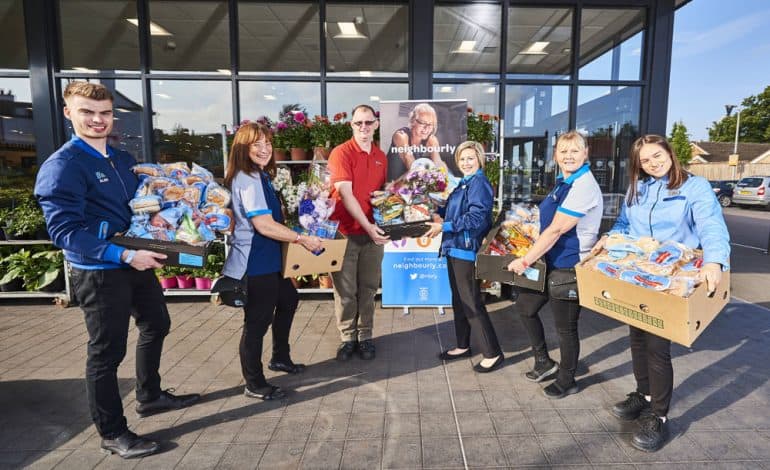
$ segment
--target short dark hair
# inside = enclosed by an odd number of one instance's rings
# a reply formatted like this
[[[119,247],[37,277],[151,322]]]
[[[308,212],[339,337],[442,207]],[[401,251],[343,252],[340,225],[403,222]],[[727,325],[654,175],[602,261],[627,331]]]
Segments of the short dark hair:
[[[82,81],[73,81],[66,86],[63,93],[63,97],[65,101],[72,96],[80,96],[99,101],[108,100],[111,102],[115,102],[112,94],[107,87],[101,84]]]
[[[357,110],[361,109],[365,109],[371,112],[373,116],[377,116],[376,112],[372,106],[365,104],[359,104],[353,108],[351,115],[351,117],[354,115]]]

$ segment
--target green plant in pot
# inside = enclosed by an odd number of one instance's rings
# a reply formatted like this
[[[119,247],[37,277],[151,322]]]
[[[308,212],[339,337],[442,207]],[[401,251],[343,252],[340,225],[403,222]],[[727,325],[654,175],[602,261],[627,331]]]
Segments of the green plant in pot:
[[[494,123],[500,119],[496,116],[484,113],[475,113],[472,108],[468,108],[467,121],[467,136],[468,140],[475,141],[480,143],[485,146],[492,144],[495,140],[495,127]]]
[[[42,211],[36,203],[32,202],[28,202],[20,205],[11,210],[6,212],[5,219],[5,234],[8,239],[33,239],[37,236],[42,236],[46,226]]]
[[[193,269],[192,274],[196,281],[196,287],[199,289],[211,289],[211,281],[221,276],[224,265],[224,257],[215,252],[211,254],[207,255],[207,261],[205,267]]]
[[[177,281],[176,277],[179,272],[179,268],[175,266],[164,266],[161,268],[155,270],[156,275],[159,279],[161,285],[164,289],[177,287]]]
[[[55,283],[63,273],[63,256],[61,250],[50,250],[33,253],[24,249],[5,257],[6,273],[0,280],[0,284],[6,284],[17,278],[21,278],[25,289],[29,291],[47,290],[59,290]]]

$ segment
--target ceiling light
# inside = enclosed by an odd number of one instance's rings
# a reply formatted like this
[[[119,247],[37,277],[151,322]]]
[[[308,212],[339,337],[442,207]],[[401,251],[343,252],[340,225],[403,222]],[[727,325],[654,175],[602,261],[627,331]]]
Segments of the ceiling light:
[[[122,113],[127,113],[131,112],[131,111],[125,108],[120,107],[116,107],[115,110]]]
[[[485,91],[485,93],[490,94],[494,94],[496,91],[496,87],[492,86],[490,87],[488,87]]]
[[[155,96],[157,96],[164,99],[171,99],[171,96],[168,95],[164,93],[155,93]]]
[[[366,36],[359,32],[357,28],[355,23],[351,22],[338,22],[337,24],[340,30],[340,34],[334,36],[335,39],[355,39],[366,38]]]
[[[4,115],[0,115],[0,118],[8,120],[12,119],[12,117],[10,116]]]
[[[231,70],[229,69],[217,69],[217,73],[218,72],[225,75],[231,75]]]
[[[442,86],[439,88],[439,92],[442,93],[452,93],[454,92],[454,88],[451,86]]]
[[[262,97],[266,100],[270,101],[278,99],[273,95],[267,94]]]
[[[86,67],[73,67],[73,71],[74,70],[85,73],[96,73],[99,71],[92,69],[90,69]]]
[[[173,34],[161,26],[151,21],[150,24],[150,32],[151,36],[173,36]],[[126,18],[127,21],[133,25],[138,27],[139,22],[137,18]]]
[[[476,41],[470,40],[463,40],[458,48],[452,51],[452,53],[479,53],[475,49]]]
[[[544,50],[551,42],[542,41],[538,41],[533,43],[526,49],[521,51],[520,54],[533,55],[544,55],[549,54]]]
[[[370,77],[372,76],[372,72],[370,71],[359,71],[359,75],[363,77]]]
[[[370,96],[370,101],[374,101],[376,102],[380,101],[380,97],[375,95],[371,95],[373,96]]]
[[[562,53],[565,54],[567,54],[571,52],[571,48],[564,48],[563,50],[562,48]]]

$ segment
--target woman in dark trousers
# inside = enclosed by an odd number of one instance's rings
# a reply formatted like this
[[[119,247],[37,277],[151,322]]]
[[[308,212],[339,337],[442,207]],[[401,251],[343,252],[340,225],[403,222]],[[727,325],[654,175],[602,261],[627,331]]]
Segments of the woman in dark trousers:
[[[477,142],[467,141],[459,145],[455,153],[455,161],[464,176],[457,187],[450,195],[446,207],[441,211],[445,218],[428,224],[432,227],[425,235],[433,237],[442,232],[441,254],[447,256],[449,279],[452,292],[452,302],[457,343],[456,347],[443,352],[438,356],[444,360],[454,360],[471,356],[470,341],[471,332],[475,335],[482,349],[483,359],[473,367],[478,372],[491,372],[502,365],[504,358],[495,332],[481,296],[480,281],[475,278],[475,258],[482,241],[490,229],[493,201],[493,190],[482,170],[485,162],[483,148]]]
[[[240,280],[247,274],[248,301],[244,307],[244,325],[239,348],[242,371],[246,384],[244,394],[249,397],[270,400],[285,396],[283,390],[266,382],[261,362],[263,337],[272,322],[273,340],[273,355],[268,367],[272,370],[296,373],[303,371],[304,365],[292,363],[289,353],[289,333],[298,302],[298,293],[289,280],[282,277],[280,272],[282,263],[281,242],[299,243],[310,252],[321,249],[322,243],[319,237],[300,235],[284,225],[281,203],[271,183],[275,173],[275,164],[272,158],[272,135],[268,127],[252,122],[239,128],[235,135],[225,176],[225,184],[232,190],[232,205],[235,218],[235,227],[230,242],[230,252],[223,271],[223,275]]]
[[[552,191],[539,205],[541,234],[526,255],[511,262],[507,269],[521,274],[541,257],[546,261],[548,281],[556,276],[568,274],[581,259],[588,255],[597,238],[603,210],[603,200],[600,189],[590,170],[587,144],[583,136],[574,130],[559,136],[555,150],[555,159],[561,172]],[[579,388],[574,378],[580,351],[578,324],[580,309],[576,293],[573,300],[557,296],[549,286],[545,292],[516,288],[519,294],[513,306],[520,318],[530,340],[535,358],[534,368],[525,373],[525,378],[534,382],[540,382],[556,375],[556,380],[542,390],[548,398],[558,399],[578,392]],[[546,303],[550,305],[559,339],[561,359],[558,365],[549,357],[542,322],[538,313]]]
[[[716,290],[723,272],[729,269],[730,244],[729,235],[720,205],[708,181],[704,178],[687,173],[681,166],[666,138],[656,135],[646,135],[636,140],[631,148],[629,176],[629,187],[620,215],[609,232],[651,237],[661,241],[675,241],[692,248],[703,248],[703,263],[699,276],[706,282],[708,291]],[[610,409],[611,413],[621,420],[638,420],[639,427],[632,437],[632,445],[640,450],[654,452],[661,448],[668,437],[667,417],[673,390],[673,372],[669,340],[630,326],[630,344],[634,375],[638,388]],[[599,252],[604,245],[606,237],[602,237],[592,251]]]

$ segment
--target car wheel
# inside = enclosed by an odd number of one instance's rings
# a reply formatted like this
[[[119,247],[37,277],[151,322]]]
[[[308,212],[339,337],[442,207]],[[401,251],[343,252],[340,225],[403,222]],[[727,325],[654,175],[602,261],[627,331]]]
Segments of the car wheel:
[[[725,195],[723,195],[718,198],[719,202],[722,207],[726,207],[730,206],[732,201],[730,197]]]

